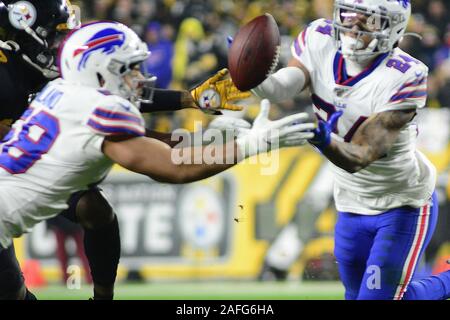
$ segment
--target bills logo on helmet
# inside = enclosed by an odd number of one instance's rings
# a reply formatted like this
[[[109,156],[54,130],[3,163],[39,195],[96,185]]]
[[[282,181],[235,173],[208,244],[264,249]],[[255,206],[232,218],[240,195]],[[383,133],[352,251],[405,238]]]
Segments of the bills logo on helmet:
[[[392,2],[397,2],[401,4],[406,10],[410,4],[410,0],[388,0]]]
[[[410,4],[410,0],[398,0],[398,2],[400,2],[404,8],[408,8],[409,4]]]
[[[11,23],[16,29],[23,30],[27,27],[33,26],[36,21],[37,13],[36,9],[33,4],[27,1],[18,1],[17,3],[8,6],[9,15],[9,19]]]
[[[74,51],[73,57],[76,57],[82,53],[82,57],[78,66],[78,70],[85,67],[88,60],[92,53],[99,51],[108,55],[113,53],[124,44],[125,40],[125,34],[122,32],[112,28],[108,28],[101,31],[97,33],[91,38],[80,48]]]

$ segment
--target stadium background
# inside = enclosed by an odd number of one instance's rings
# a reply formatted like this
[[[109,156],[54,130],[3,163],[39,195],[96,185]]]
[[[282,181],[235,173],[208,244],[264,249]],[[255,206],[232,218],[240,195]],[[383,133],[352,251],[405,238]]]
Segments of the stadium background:
[[[333,231],[335,220],[330,173],[325,161],[311,148],[307,147],[280,151],[279,162],[246,163],[207,181],[183,186],[161,185],[116,167],[103,186],[115,207],[120,223],[122,243],[122,255],[119,273],[117,298],[184,298],[287,299],[320,298],[341,299],[343,290],[339,282],[333,254]],[[290,56],[289,45],[305,25],[318,17],[332,17],[332,0],[250,1],[215,0],[211,1],[179,0],[96,0],[92,1],[71,1],[81,7],[83,22],[100,19],[117,20],[130,26],[147,41],[152,52],[148,65],[149,71],[159,76],[158,87],[189,88],[227,65],[227,36],[235,34],[240,25],[265,12],[271,12],[278,22],[282,36],[283,51],[279,67],[285,65]],[[428,110],[421,112],[420,148],[430,157],[439,170],[438,189],[441,207],[439,225],[420,268],[420,276],[448,269],[444,261],[450,257],[450,70],[450,1],[432,0],[413,1],[413,14],[409,30],[422,35],[423,41],[408,36],[401,44],[407,51],[430,66]],[[80,290],[70,290],[60,284],[61,274],[55,254],[56,240],[47,225],[43,222],[30,234],[15,243],[28,283],[39,287],[35,290],[40,298],[85,298],[89,296],[89,286],[83,283]],[[160,113],[147,117],[148,127],[167,132],[179,128],[195,131],[199,122],[205,127],[212,118],[191,110],[168,114]],[[308,108],[308,94],[275,106],[270,117],[276,118]],[[252,120],[258,111],[258,100],[245,102],[246,110],[233,115]],[[274,175],[262,175],[272,165],[279,168]],[[74,244],[69,242],[66,249],[74,255]],[[73,257],[70,264],[79,265],[79,258]]]

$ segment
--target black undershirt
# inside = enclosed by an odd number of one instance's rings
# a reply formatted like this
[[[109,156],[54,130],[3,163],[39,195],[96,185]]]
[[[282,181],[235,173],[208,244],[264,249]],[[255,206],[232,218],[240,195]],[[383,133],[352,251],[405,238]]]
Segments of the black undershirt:
[[[28,107],[29,102],[28,101],[29,95],[37,92],[50,81],[38,71],[24,62],[22,58],[18,55],[5,50],[2,50],[4,58],[0,63],[0,121],[4,124],[10,124],[19,118]]]

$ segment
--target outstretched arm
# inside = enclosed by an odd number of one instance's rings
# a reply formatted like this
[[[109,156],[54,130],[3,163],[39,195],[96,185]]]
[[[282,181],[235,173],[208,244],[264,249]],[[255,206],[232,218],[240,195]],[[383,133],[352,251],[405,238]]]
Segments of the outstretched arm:
[[[305,65],[295,58],[291,58],[288,64],[288,67],[296,67],[300,69],[304,72],[306,78],[305,79],[305,83],[303,88],[302,89],[302,90],[309,86],[311,81],[310,75],[308,70]]]
[[[307,139],[311,139],[314,135],[311,131],[314,127],[314,123],[301,123],[308,119],[307,113],[295,114],[273,122],[268,119],[270,104],[268,100],[262,100],[261,105],[261,110],[251,129],[242,130],[235,141],[221,145],[212,144],[207,146],[192,147],[173,149],[163,142],[148,137],[110,136],[105,138],[102,148],[103,153],[113,161],[132,171],[146,175],[160,182],[177,183],[186,183],[204,179],[226,170],[245,158],[281,147],[304,145]]]
[[[252,90],[252,92],[261,98],[266,98],[273,102],[281,102],[293,98],[310,85],[310,75],[306,67],[299,61],[293,58],[289,63],[288,67],[283,68],[271,75],[261,84]]]
[[[182,142],[183,138],[181,137],[175,137],[170,133],[164,133],[146,129],[146,137],[155,139],[160,141],[166,144],[170,147],[172,148],[178,145]]]
[[[414,117],[416,113],[413,109],[408,111],[389,111],[375,114],[371,117],[358,129],[350,143],[340,142],[336,140],[332,139],[330,144],[322,149],[322,153],[332,162],[339,167],[351,173],[357,172],[368,166],[373,162],[387,155],[393,145],[397,139],[400,132]]]
[[[125,168],[138,173],[146,175],[155,180],[161,182],[178,184],[191,182],[204,179],[212,176],[230,168],[238,162],[239,155],[234,142],[225,145],[221,145],[210,147],[208,154],[214,156],[220,152],[223,154],[223,164],[206,164],[203,155],[206,147],[199,147],[179,149],[175,151],[162,142],[151,138],[141,137],[131,139],[124,137],[122,138],[108,138],[104,141],[103,148],[103,152],[112,160]],[[202,159],[200,164],[195,164],[194,159]],[[180,164],[176,164],[173,158],[175,155],[177,159]]]

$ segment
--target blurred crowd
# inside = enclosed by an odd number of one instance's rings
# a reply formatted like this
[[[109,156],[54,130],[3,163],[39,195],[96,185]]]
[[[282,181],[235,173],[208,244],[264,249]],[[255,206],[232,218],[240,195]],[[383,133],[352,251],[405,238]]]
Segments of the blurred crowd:
[[[81,7],[83,21],[103,19],[114,20],[124,23],[140,34],[147,43],[152,54],[146,65],[147,71],[158,77],[157,86],[161,88],[191,88],[220,69],[227,67],[227,36],[236,34],[238,28],[258,15],[268,12],[274,16],[280,27],[283,48],[279,66],[284,66],[290,58],[290,44],[306,24],[320,17],[331,18],[333,10],[333,0],[217,0],[99,0],[85,1],[73,1]],[[413,36],[406,36],[401,44],[402,48],[417,58],[424,61],[430,68],[428,107],[439,108],[450,107],[450,0],[412,0],[413,14],[408,32],[419,34],[421,38]],[[193,120],[208,121],[207,117],[197,112],[185,111],[172,115],[160,116],[149,120],[155,129],[167,132],[175,127],[184,127],[194,131]],[[308,99],[306,94],[297,99],[278,105],[274,111],[280,115],[295,112],[308,106]],[[258,108],[251,104],[241,116],[252,118]]]

